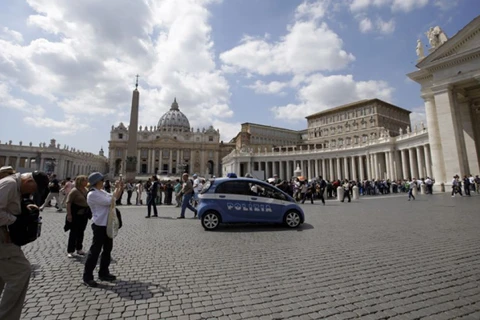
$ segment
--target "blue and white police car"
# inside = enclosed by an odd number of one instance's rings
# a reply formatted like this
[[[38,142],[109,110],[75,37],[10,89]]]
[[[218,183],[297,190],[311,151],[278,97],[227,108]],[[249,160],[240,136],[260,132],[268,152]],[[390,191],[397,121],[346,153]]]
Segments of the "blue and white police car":
[[[276,187],[259,180],[251,178],[219,178],[207,181],[200,193],[199,198],[199,203],[197,208],[198,216],[205,230],[214,230],[218,228],[221,223],[282,223],[291,228],[295,228],[301,225],[305,220],[304,212],[297,204],[294,199],[284,192]]]

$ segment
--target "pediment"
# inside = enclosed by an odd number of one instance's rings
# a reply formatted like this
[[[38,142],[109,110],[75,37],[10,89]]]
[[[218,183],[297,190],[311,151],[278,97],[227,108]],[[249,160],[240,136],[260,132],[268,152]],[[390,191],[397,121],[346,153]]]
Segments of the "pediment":
[[[480,49],[480,16],[478,16],[452,37],[434,51],[427,56],[420,62],[417,65],[418,68],[424,68],[433,63],[448,60],[476,50],[476,49]]]

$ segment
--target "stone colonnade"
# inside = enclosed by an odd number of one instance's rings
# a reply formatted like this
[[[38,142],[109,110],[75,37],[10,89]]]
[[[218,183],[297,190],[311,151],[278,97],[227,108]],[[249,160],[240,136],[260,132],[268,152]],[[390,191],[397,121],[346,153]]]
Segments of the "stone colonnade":
[[[277,160],[269,160],[267,159],[259,161],[253,159],[247,162],[240,161],[236,163],[236,172],[243,176],[246,172],[263,171],[266,178],[272,177],[276,173],[280,179],[289,179],[294,176],[294,172],[298,167],[302,171],[302,175],[310,179],[320,176],[327,180],[342,179],[356,180],[356,181],[368,179],[388,179],[393,180],[432,177],[432,163],[430,153],[429,145],[422,145],[414,147],[408,147],[398,150],[390,150],[379,152],[367,152],[364,154],[358,154],[327,156],[304,156],[293,159]]]

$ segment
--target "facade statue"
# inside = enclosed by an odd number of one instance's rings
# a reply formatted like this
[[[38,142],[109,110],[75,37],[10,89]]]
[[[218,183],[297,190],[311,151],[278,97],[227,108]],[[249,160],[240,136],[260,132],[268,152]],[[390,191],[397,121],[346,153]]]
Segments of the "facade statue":
[[[431,27],[426,33],[427,37],[429,40],[430,45],[433,50],[435,49],[447,41],[448,39],[446,35],[443,31],[439,26],[435,26],[437,27]]]
[[[419,61],[425,57],[424,54],[424,50],[423,45],[420,39],[417,40],[416,53]]]
[[[425,129],[425,127],[424,122],[421,122],[421,127],[423,132]]]
[[[403,129],[401,128],[399,128],[399,134],[402,135],[403,133]]]
[[[411,132],[410,130],[410,126],[407,126],[406,131],[407,134]]]

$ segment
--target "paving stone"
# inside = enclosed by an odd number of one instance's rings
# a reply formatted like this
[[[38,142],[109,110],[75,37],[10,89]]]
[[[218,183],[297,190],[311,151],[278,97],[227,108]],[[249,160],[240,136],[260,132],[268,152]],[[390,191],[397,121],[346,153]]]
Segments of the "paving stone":
[[[408,202],[404,195],[397,197],[364,198],[350,205],[327,200],[327,205],[304,205],[307,223],[297,230],[290,230],[279,226],[245,225],[222,226],[217,232],[205,232],[198,221],[193,219],[177,220],[178,208],[163,205],[158,207],[161,218],[144,219],[146,206],[121,206],[124,225],[114,243],[111,270],[119,279],[112,283],[100,282],[100,288],[86,288],[81,282],[85,257],[66,258],[65,251],[68,234],[63,232],[64,216],[49,207],[43,211],[42,237],[23,248],[33,270],[21,319],[192,319],[395,319],[479,319],[480,299],[480,240],[478,236],[480,195],[467,198],[451,198],[447,195],[419,196],[415,202]],[[92,231],[88,225],[85,236],[85,250],[91,245]]]

